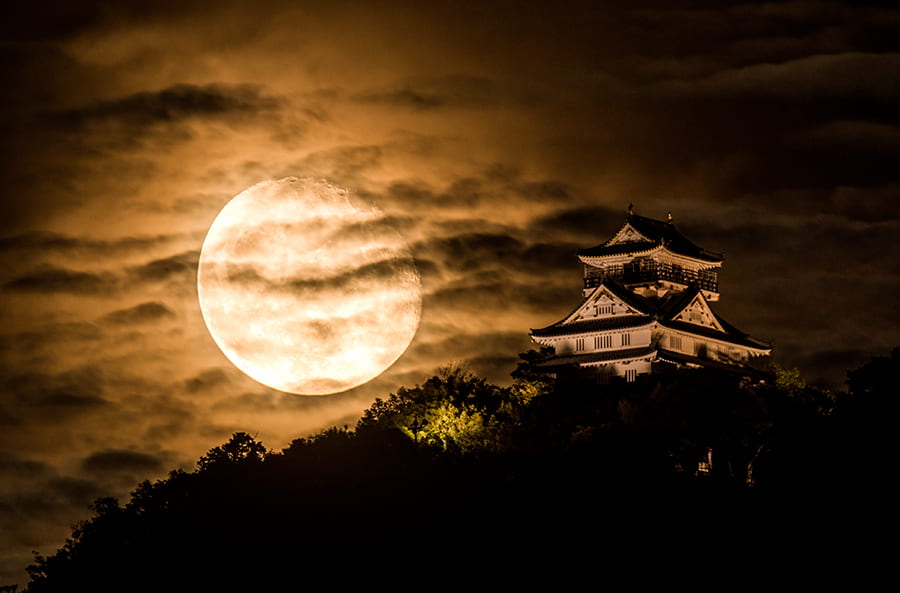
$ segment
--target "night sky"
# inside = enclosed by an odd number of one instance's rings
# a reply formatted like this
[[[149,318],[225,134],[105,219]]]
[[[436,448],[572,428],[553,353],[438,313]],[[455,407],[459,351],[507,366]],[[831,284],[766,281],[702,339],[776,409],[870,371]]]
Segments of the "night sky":
[[[239,2],[190,0],[178,3],[5,2],[0,20],[2,213],[0,223],[0,584],[22,582],[33,549],[52,554],[96,496],[125,496],[139,483],[192,463],[235,431],[248,431],[272,449],[333,425],[351,425],[376,396],[421,382],[446,363],[463,364],[492,381],[507,384],[518,353],[531,347],[527,330],[556,322],[580,302],[582,270],[574,251],[606,241],[622,224],[629,202],[640,215],[663,219],[670,210],[678,227],[692,242],[726,255],[716,311],[739,328],[774,345],[775,360],[800,369],[807,381],[841,390],[846,371],[899,345],[900,244],[900,11],[889,3],[829,2],[485,2],[466,9],[456,2]],[[208,335],[197,304],[196,267],[206,230],[228,199],[259,181],[288,176],[326,178],[381,209],[409,242],[425,288],[421,326],[407,353],[374,382],[343,394],[313,398],[288,395],[262,386],[233,368]]]

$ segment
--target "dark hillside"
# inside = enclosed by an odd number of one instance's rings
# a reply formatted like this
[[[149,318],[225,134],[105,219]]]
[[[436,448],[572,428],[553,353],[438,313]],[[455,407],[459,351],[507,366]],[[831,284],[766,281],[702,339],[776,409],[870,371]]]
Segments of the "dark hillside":
[[[166,480],[141,484],[123,505],[112,499],[96,500],[93,517],[79,525],[66,545],[52,556],[36,558],[28,591],[154,591],[235,590],[278,582],[287,574],[331,578],[369,566],[414,576],[440,566],[475,563],[497,570],[550,570],[559,563],[633,560],[635,554],[689,560],[697,555],[725,562],[763,547],[774,555],[802,544],[803,554],[828,547],[836,529],[849,530],[860,517],[878,518],[880,501],[874,489],[888,468],[879,464],[887,443],[878,411],[893,403],[897,384],[897,350],[890,365],[877,360],[850,374],[850,392],[834,396],[782,379],[770,385],[749,385],[707,372],[691,372],[646,382],[563,392],[522,379],[506,390],[460,370],[444,371],[423,384],[375,402],[354,431],[331,429],[274,453],[243,432],[201,458],[194,473],[172,472]]]

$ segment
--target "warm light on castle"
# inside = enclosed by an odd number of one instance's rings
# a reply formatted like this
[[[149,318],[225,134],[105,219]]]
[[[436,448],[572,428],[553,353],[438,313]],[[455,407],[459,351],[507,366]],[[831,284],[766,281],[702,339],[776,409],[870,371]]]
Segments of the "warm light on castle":
[[[638,376],[680,367],[710,367],[746,375],[754,375],[751,362],[771,352],[771,345],[751,337],[728,323],[711,309],[710,303],[719,300],[718,270],[724,259],[722,255],[702,249],[687,239],[676,229],[670,213],[666,222],[637,215],[630,205],[624,225],[610,240],[598,246],[581,250],[577,254],[584,267],[583,302],[556,324],[530,331],[532,341],[555,349],[555,354],[538,365],[545,370],[556,373],[561,379],[586,379],[605,383],[617,377],[633,382]]]

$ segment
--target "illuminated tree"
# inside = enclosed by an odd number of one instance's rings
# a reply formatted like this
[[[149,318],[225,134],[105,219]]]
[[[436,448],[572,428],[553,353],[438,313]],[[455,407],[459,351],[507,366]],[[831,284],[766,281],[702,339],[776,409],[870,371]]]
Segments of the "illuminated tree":
[[[775,382],[776,386],[792,395],[795,395],[803,391],[806,387],[806,383],[802,378],[799,369],[795,367],[791,368],[785,367],[773,361],[772,366],[773,371],[775,374]]]
[[[538,369],[537,363],[553,355],[555,350],[551,347],[543,346],[538,350],[531,350],[519,354],[519,361],[516,369],[510,374],[514,381],[511,390],[513,395],[523,403],[527,404],[535,397],[553,392],[555,385],[555,381],[551,375]]]
[[[401,388],[386,399],[377,399],[363,415],[357,426],[357,431],[364,434],[376,430],[398,430],[417,442],[448,451],[496,450],[501,447],[501,434],[512,407],[509,392],[489,383],[466,370],[456,367],[446,367],[422,384],[410,389]]]

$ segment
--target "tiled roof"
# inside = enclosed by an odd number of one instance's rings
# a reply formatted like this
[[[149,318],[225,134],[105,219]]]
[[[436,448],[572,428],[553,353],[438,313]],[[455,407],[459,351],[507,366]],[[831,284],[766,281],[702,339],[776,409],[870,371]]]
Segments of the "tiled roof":
[[[577,255],[592,257],[618,255],[646,251],[662,245],[672,252],[694,258],[712,262],[721,262],[724,258],[721,254],[708,251],[694,244],[681,234],[671,222],[665,222],[633,214],[626,214],[626,223],[650,240],[631,243],[622,243],[614,245],[603,244],[578,251]]]
[[[716,313],[711,311],[719,325],[723,328],[724,333],[712,328],[686,322],[673,320],[673,318],[692,302],[702,291],[698,286],[691,286],[682,292],[656,300],[644,299],[653,309],[653,313],[661,325],[691,333],[750,347],[767,349],[771,348],[771,344],[752,337],[738,329]]]
[[[721,332],[713,328],[706,327],[687,322],[670,320],[660,320],[659,322],[662,326],[692,334],[719,340],[747,347],[759,349],[770,349],[771,345],[765,342],[751,337],[747,334],[741,332],[717,316],[716,317],[727,331]]]
[[[590,248],[582,249],[577,251],[577,255],[588,256],[606,256],[646,252],[661,246],[658,242],[650,242],[642,241],[640,242],[633,242],[619,243],[612,245],[601,245]]]
[[[593,289],[600,290],[601,286],[604,287],[616,296],[635,309],[644,314],[650,314],[655,311],[655,307],[648,303],[647,299],[635,293],[624,286],[613,281],[607,280]],[[583,306],[585,301],[592,293],[587,296],[558,322],[544,328],[537,330],[531,330],[532,335],[535,331],[539,331],[562,325],[562,321],[569,318]]]
[[[673,294],[669,294],[659,299],[655,299],[655,311],[660,318],[672,318],[688,306],[701,291],[699,287],[695,285],[690,285],[683,291]]]
[[[556,324],[531,331],[532,336],[547,337],[562,335],[567,335],[608,330],[637,327],[653,323],[653,318],[645,315],[628,315],[622,316],[585,320],[567,324]]]
[[[736,328],[713,311],[713,315],[724,331],[692,323],[672,319],[688,305],[702,291],[695,285],[680,293],[660,299],[651,299],[640,296],[614,281],[606,280],[596,290],[603,286],[642,314],[621,316],[587,320],[566,324],[559,322],[543,328],[531,330],[531,335],[537,337],[551,337],[638,327],[646,325],[655,320],[665,327],[742,346],[759,349],[771,349],[771,344],[752,337]]]
[[[650,300],[629,289],[622,284],[612,279],[609,279],[602,282],[601,286],[605,286],[609,291],[626,303],[642,313],[649,315],[656,313],[657,309],[657,305]]]
[[[757,378],[766,379],[771,378],[771,373],[761,370],[745,366],[730,364],[699,357],[664,349],[659,349],[657,354],[658,360],[674,363],[690,363],[732,372]]]
[[[645,347],[643,348],[635,348],[624,350],[615,350],[572,355],[555,355],[537,363],[538,367],[546,368],[569,365],[594,363],[636,358],[653,354],[656,350],[651,347]]]

